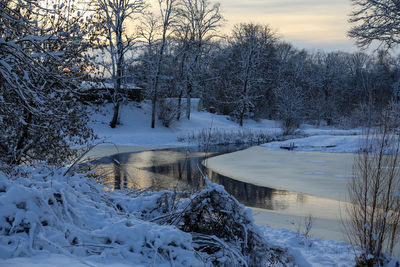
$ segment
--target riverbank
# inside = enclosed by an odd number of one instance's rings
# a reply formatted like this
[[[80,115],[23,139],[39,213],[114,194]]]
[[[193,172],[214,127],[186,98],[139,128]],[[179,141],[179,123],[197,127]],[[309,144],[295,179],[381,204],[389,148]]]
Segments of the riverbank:
[[[136,149],[148,149],[154,146],[158,147],[185,146],[194,145],[178,141],[179,137],[191,134],[212,127],[229,131],[241,129],[237,124],[229,120],[227,116],[216,115],[204,112],[198,112],[195,105],[193,109],[191,121],[185,120],[172,124],[170,128],[166,128],[159,124],[155,130],[149,127],[150,118],[149,107],[145,104],[140,108],[130,105],[124,107],[120,117],[122,125],[114,129],[108,128],[108,116],[96,116],[97,121],[94,127],[97,134],[101,137],[113,143],[125,145],[123,151],[128,153],[130,144],[136,145]],[[237,160],[227,159],[221,166],[229,162],[225,167],[230,170],[227,176],[248,182],[260,185],[306,192],[307,193],[314,193],[313,187],[299,188],[287,188],[288,181],[277,181],[280,183],[261,183],[256,179],[251,179],[256,170],[261,176],[267,174],[272,176],[272,172],[263,168],[254,168],[256,158],[262,161],[259,165],[266,165],[265,158],[252,155],[253,150],[268,150],[264,148],[255,147],[247,150],[212,158],[210,161],[238,154]],[[285,212],[270,211],[262,209],[252,208],[255,221],[258,225],[267,227],[269,232],[275,232],[282,228],[290,229],[293,238],[301,243],[302,238],[296,231],[300,230],[305,219],[313,211],[301,208],[292,209],[290,215]],[[338,219],[339,209],[336,200],[318,201],[321,209],[326,215],[315,216],[311,236],[327,240],[326,242],[347,241],[342,232],[342,225]],[[308,125],[303,125],[300,130],[307,135],[316,135],[311,137],[320,140],[332,140],[347,134],[350,138],[344,137],[348,144],[359,138],[354,135],[360,133],[360,129],[350,130],[343,130],[330,127],[319,127]],[[259,122],[246,121],[245,127],[255,131],[267,131],[271,133],[281,134],[280,126],[278,122],[263,120]],[[311,179],[317,177],[321,171],[317,168],[325,163],[316,155],[314,162],[308,162],[314,165],[315,169],[305,168],[302,175]],[[342,178],[343,183],[338,186],[341,191],[345,186],[345,179],[350,177],[352,156],[348,154],[343,156],[343,160],[348,166],[345,172],[332,173]],[[271,149],[279,150],[279,146],[293,141],[280,142],[265,144],[275,146]],[[293,163],[281,162],[281,167],[275,167],[276,174],[282,169],[286,170],[285,165],[289,166]],[[297,139],[296,144],[304,140],[309,144],[317,140]],[[269,162],[269,166],[274,165],[278,159],[272,157]],[[334,195],[332,199],[342,199],[343,195]],[[342,169],[339,161],[336,170]],[[332,190],[325,190],[330,194]],[[318,194],[325,198],[325,194]],[[297,185],[302,186],[303,182]],[[302,189],[312,190],[311,192]],[[208,167],[216,167],[208,165]]]
[[[16,254],[13,249],[7,251],[0,249],[0,266],[73,266],[86,265],[93,266],[148,266],[155,262],[161,266],[170,266],[171,262],[178,266],[188,266],[183,263],[185,259],[191,260],[193,266],[197,266],[197,257],[193,256],[192,241],[188,239],[186,234],[172,227],[166,227],[145,220],[141,217],[158,207],[157,200],[158,193],[141,195],[134,201],[123,192],[105,192],[84,177],[71,178],[60,175],[49,178],[48,170],[44,168],[44,173],[37,173],[32,177],[9,181],[4,192],[0,191],[0,202],[10,208],[5,211],[20,219],[23,213],[34,223],[37,231],[32,231],[32,235],[27,235],[24,231],[16,233],[19,243],[9,243],[5,238],[0,238],[2,247],[17,246],[19,250]],[[168,128],[161,126],[155,129],[148,128],[149,114],[146,105],[141,108],[130,106],[128,112],[121,112],[121,125],[114,129],[109,129],[107,116],[95,115],[100,119],[93,123],[95,133],[109,142],[123,146],[116,148],[112,145],[112,154],[124,152],[134,152],[169,146],[185,146],[189,145],[178,141],[178,137],[183,134],[213,126],[230,130],[241,129],[238,125],[223,116],[200,112],[193,112],[192,122],[182,121]],[[275,229],[270,227],[279,227],[279,221],[285,221],[293,225],[297,224],[278,212],[271,213],[253,209],[254,218],[267,243],[286,250],[298,266],[354,266],[353,248],[346,243],[328,240],[308,239],[297,232],[285,229]],[[246,121],[246,127],[269,131],[279,131],[279,123],[270,121]],[[23,208],[20,203],[24,200],[34,204],[38,196],[43,199],[43,209],[37,208],[33,214],[30,204]],[[95,157],[107,155],[107,148],[103,145],[90,152]],[[42,214],[46,216],[51,216],[51,220],[36,222],[34,214]],[[14,195],[8,193],[10,188],[31,192],[31,195],[25,193]],[[58,212],[54,214],[47,215],[48,206]],[[172,255],[178,252],[179,258],[167,258],[165,253]],[[160,238],[166,242],[145,243],[154,239]],[[307,126],[303,130],[317,132],[320,130]],[[325,128],[320,131],[337,131]],[[166,155],[163,159],[167,162],[170,158]],[[4,216],[4,226],[9,226]],[[127,239],[120,232],[132,237]],[[105,106],[106,111],[110,113],[110,107]],[[46,189],[36,189],[44,185]],[[23,220],[18,219],[23,228]],[[60,181],[66,181],[61,187]],[[59,212],[64,215],[56,217]],[[20,229],[12,227],[11,231]],[[297,228],[286,227],[297,231]],[[78,233],[76,237],[70,233]]]
[[[245,121],[244,127],[240,127],[236,122],[230,120],[229,116],[219,115],[206,112],[198,111],[198,99],[194,99],[192,107],[191,120],[183,118],[179,121],[174,121],[167,129],[158,120],[154,129],[150,127],[151,117],[151,108],[150,104],[145,102],[140,104],[134,103],[126,103],[121,105],[119,124],[114,130],[109,127],[109,122],[111,118],[112,110],[111,104],[103,105],[97,108],[101,111],[96,113],[92,117],[93,120],[91,126],[98,137],[102,141],[113,144],[120,145],[155,147],[198,145],[195,143],[188,143],[187,137],[199,134],[210,129],[218,130],[224,132],[229,133],[237,131],[262,132],[272,136],[281,134],[282,132],[279,122],[264,119],[259,121],[249,120]]]

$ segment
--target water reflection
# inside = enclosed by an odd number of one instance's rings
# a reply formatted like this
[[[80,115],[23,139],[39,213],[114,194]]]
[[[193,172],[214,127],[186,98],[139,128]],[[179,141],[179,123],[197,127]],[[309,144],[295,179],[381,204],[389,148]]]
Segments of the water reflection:
[[[183,148],[141,151],[143,152],[123,153],[117,154],[94,161],[100,168],[100,172],[105,173],[104,177],[105,183],[115,189],[134,188],[149,188],[152,190],[158,190],[171,189],[175,187],[179,190],[196,190],[202,187],[203,185],[199,168],[203,159],[209,156],[213,156],[239,150],[242,147],[230,146],[215,147],[212,152],[207,153],[198,149],[187,149]]]
[[[176,188],[178,190],[197,190],[204,186],[203,173],[213,182],[223,185],[225,189],[243,204],[247,206],[278,211],[286,213],[302,215],[317,212],[323,217],[336,217],[338,204],[337,201],[320,198],[304,194],[264,187],[238,181],[214,172],[202,165],[203,160],[208,156],[213,156],[238,150],[240,147],[218,147],[213,149],[211,154],[200,150],[176,149],[169,149],[117,154],[100,160],[103,171],[107,174],[105,178],[105,183],[116,189],[133,188],[148,188],[156,191]],[[321,213],[327,213],[323,216]]]

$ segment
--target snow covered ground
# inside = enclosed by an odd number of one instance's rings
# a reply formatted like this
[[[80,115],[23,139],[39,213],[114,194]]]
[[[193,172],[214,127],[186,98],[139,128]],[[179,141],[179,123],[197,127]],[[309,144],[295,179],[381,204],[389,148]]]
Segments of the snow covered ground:
[[[26,170],[21,174],[16,174],[14,179],[10,180],[0,177],[0,205],[5,208],[0,209],[0,226],[2,237],[0,241],[0,266],[147,266],[202,266],[193,249],[192,240],[189,234],[180,231],[173,226],[155,224],[148,220],[163,215],[163,208],[158,206],[158,199],[163,199],[162,193],[150,194],[127,194],[127,192],[107,192],[93,181],[80,175],[64,176],[64,169],[53,170],[46,167],[33,170]],[[260,227],[259,231],[266,237],[266,242],[272,246],[287,249],[290,255],[299,266],[348,266],[353,264],[352,248],[345,243],[334,241],[326,241],[305,238],[299,234],[288,230]],[[185,208],[188,201],[184,201],[180,205]],[[146,209],[149,213],[143,213]]]
[[[159,206],[159,201],[165,198],[164,192],[156,193],[107,192],[92,180],[80,175],[64,175],[65,169],[52,169],[45,166],[34,170],[28,169],[14,175],[14,179],[7,179],[1,174],[0,179],[0,223],[0,266],[120,266],[202,266],[199,256],[194,250],[195,244],[190,234],[182,232],[174,226],[157,224],[152,221],[165,215],[164,207]],[[251,220],[247,222],[248,227],[257,227],[253,230],[264,235],[269,246],[286,250],[298,266],[354,266],[353,248],[343,242],[329,241],[307,238],[293,231],[253,226]],[[187,208],[189,200],[184,200],[177,204],[180,212]],[[220,186],[212,186],[204,191],[214,190],[226,194]],[[244,218],[251,212],[242,210],[239,214]],[[221,254],[221,260],[225,259]]]
[[[151,109],[150,104],[142,103],[138,109],[137,104],[131,103],[121,105],[120,118],[121,124],[116,129],[112,129],[108,126],[112,115],[112,108],[110,104],[101,107],[101,113],[95,114],[92,126],[100,139],[115,144],[120,145],[156,147],[164,146],[181,146],[188,145],[187,143],[178,141],[178,137],[184,137],[210,128],[223,130],[228,132],[238,130],[262,131],[277,135],[281,133],[280,123],[269,120],[261,120],[258,122],[251,120],[247,120],[243,128],[239,127],[238,124],[230,120],[228,116],[217,115],[205,112],[198,112],[197,107],[198,99],[193,101],[191,117],[190,121],[185,119],[173,122],[169,128],[164,127],[160,122],[156,122],[156,128],[152,129],[150,126],[151,118]]]
[[[0,205],[8,209],[0,209],[0,217],[4,223],[0,231],[10,230],[14,235],[0,238],[0,266],[171,266],[171,262],[176,266],[201,266],[194,254],[189,236],[173,227],[156,225],[135,217],[139,209],[151,209],[155,202],[144,197],[131,201],[115,192],[106,192],[83,177],[52,179],[44,178],[53,176],[35,173],[33,176],[23,177],[9,181],[2,176],[0,178]],[[105,106],[103,110],[105,115],[95,115],[94,130],[99,137],[120,146],[119,151],[139,150],[143,148],[188,145],[178,141],[178,137],[212,127],[228,130],[238,130],[238,126],[226,117],[193,110],[191,121],[176,122],[169,128],[162,127],[160,123],[156,129],[150,129],[150,112],[148,104],[136,109],[134,104],[122,106],[121,115],[121,125],[115,129],[110,129],[108,123],[111,116],[111,106]],[[260,229],[269,244],[284,248],[294,259],[298,266],[354,266],[354,249],[344,242],[307,238],[292,230],[271,228],[265,226],[277,226],[278,220],[285,220],[285,215],[253,209],[254,216],[264,222]],[[320,128],[306,125],[301,128],[306,134],[323,136],[314,136],[307,139],[267,144],[268,148],[254,148],[257,150],[278,149],[282,144],[311,145],[341,144],[349,153],[356,137],[351,135],[356,131],[346,131],[329,128]],[[260,122],[246,121],[246,128],[280,134],[279,123],[262,119]],[[24,222],[35,222],[36,230],[28,234],[24,230]],[[124,205],[132,212],[130,216],[115,209],[117,204]],[[158,256],[154,247],[146,245],[150,239],[152,244],[163,248]],[[346,179],[347,172],[338,172],[338,179]],[[69,247],[76,242],[87,245],[74,248]],[[331,134],[347,134],[347,137],[338,136],[332,137]],[[100,153],[106,153],[101,146],[96,148]],[[6,218],[15,217],[14,221],[7,222]],[[99,254],[89,256],[88,250]],[[323,163],[319,157],[315,164]],[[171,261],[170,255],[178,256]],[[7,190],[18,190],[12,194]],[[34,209],[34,213],[24,212]],[[108,246],[108,237],[112,245]]]
[[[295,146],[294,151],[312,151],[334,153],[354,153],[358,151],[360,147],[360,143],[363,139],[363,135],[348,135],[347,132],[349,131],[332,131],[336,135],[327,135],[325,131],[321,129],[319,133],[313,129],[304,131],[309,134],[319,134],[317,135],[311,136],[304,138],[292,139],[284,141],[278,142],[273,142],[265,144],[262,146],[277,151],[286,151],[281,149],[281,147],[288,147]],[[342,135],[338,135],[339,132]]]

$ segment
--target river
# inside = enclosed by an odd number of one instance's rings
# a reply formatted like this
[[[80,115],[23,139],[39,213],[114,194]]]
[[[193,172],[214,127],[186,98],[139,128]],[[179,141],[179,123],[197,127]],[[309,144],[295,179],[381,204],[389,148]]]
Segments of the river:
[[[211,181],[223,185],[227,191],[248,207],[252,208],[254,217],[257,224],[278,228],[285,228],[300,231],[305,227],[304,222],[308,216],[312,216],[313,220],[312,236],[323,239],[346,240],[342,230],[341,220],[345,219],[342,199],[333,197],[338,189],[343,187],[343,181],[349,177],[347,172],[342,172],[337,169],[342,160],[342,166],[349,166],[350,153],[338,161],[335,154],[322,153],[324,157],[313,152],[301,153],[297,155],[290,152],[282,152],[278,155],[272,151],[267,152],[266,148],[254,147],[250,148],[233,146],[221,146],[209,147],[207,152],[197,147],[163,148],[118,147],[118,151],[113,147],[103,147],[94,150],[90,156],[99,157],[101,170],[105,175],[104,182],[115,189],[132,188],[147,188],[151,190],[164,190],[168,189],[187,190],[197,190],[204,185],[202,173],[206,174]],[[321,182],[317,184],[314,179],[320,179],[324,185],[328,177],[331,188],[321,192],[312,187],[320,186]],[[300,172],[305,179],[302,184],[300,178],[285,179],[292,168],[293,174]],[[266,182],[258,177],[262,173],[275,183]],[[293,184],[300,184],[303,188],[310,189],[302,191],[292,187]],[[332,176],[331,171],[340,185],[336,185]],[[239,174],[235,174],[237,169],[241,170]],[[261,150],[266,155],[260,155]],[[330,162],[333,157],[334,164]]]

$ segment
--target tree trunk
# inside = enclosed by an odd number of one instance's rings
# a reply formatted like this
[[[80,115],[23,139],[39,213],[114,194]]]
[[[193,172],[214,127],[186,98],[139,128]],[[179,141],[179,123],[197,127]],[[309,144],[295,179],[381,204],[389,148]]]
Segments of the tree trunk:
[[[244,113],[244,108],[243,108],[240,113],[240,119],[239,124],[242,128],[243,125]]]
[[[183,91],[181,88],[178,98],[178,104],[177,117],[177,121],[179,121],[181,117],[182,101]]]
[[[118,26],[118,30],[116,35],[117,41],[117,64],[116,77],[114,77],[116,80],[114,86],[114,93],[113,97],[114,107],[114,112],[113,117],[110,123],[110,128],[115,128],[118,123],[119,110],[120,104],[120,95],[119,95],[121,87],[122,80],[123,74],[124,56],[122,36],[123,31],[122,27],[122,23]]]
[[[182,107],[182,99],[184,88],[184,82],[181,87],[180,85],[180,90],[178,100],[178,105],[177,120],[179,121],[181,117]],[[180,74],[184,81],[185,73],[185,66],[186,52],[184,52],[182,58],[180,69]],[[186,45],[185,46],[186,48]]]
[[[190,82],[188,82],[187,89],[187,103],[186,103],[187,105],[186,110],[187,108],[186,113],[187,119],[190,120],[191,112],[191,98],[192,86]]]
[[[113,111],[114,111],[112,121],[111,119],[110,126],[112,128],[116,128],[117,122],[118,122],[119,110],[120,103],[118,99],[117,102],[114,106]]]
[[[156,107],[157,97],[157,93],[155,92],[153,96],[152,103],[152,111],[151,124],[151,128],[155,128],[155,121]]]

